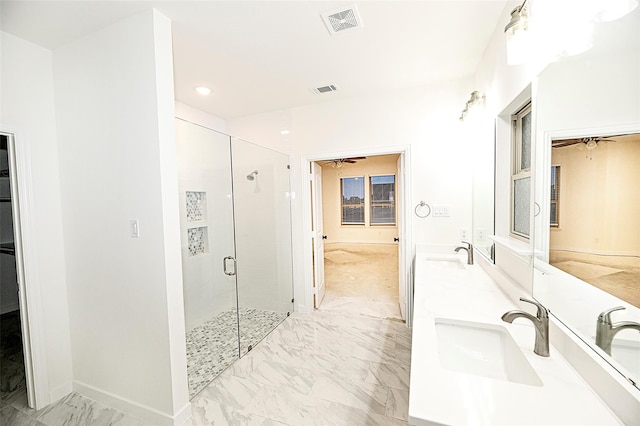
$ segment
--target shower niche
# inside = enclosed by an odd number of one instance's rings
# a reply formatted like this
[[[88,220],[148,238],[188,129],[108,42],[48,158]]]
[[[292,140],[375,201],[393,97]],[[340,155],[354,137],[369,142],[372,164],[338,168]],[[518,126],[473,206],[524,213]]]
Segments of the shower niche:
[[[246,354],[288,316],[293,306],[290,197],[288,156],[284,154],[176,118],[178,171],[181,213],[181,236],[189,392],[192,398],[233,362]]]

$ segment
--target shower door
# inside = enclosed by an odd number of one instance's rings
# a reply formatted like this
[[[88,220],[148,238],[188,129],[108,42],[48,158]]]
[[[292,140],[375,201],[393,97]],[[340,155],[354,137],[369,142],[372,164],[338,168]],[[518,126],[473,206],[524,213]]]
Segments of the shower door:
[[[289,159],[287,155],[232,137],[233,184],[237,258],[239,267],[237,274],[240,341],[240,356],[244,355],[286,318],[292,310],[293,304],[290,193],[290,174]]]
[[[176,124],[180,211],[185,321],[186,327],[189,388],[191,398],[234,361],[239,358],[236,275],[233,211],[230,137],[203,127],[177,119]]]
[[[251,349],[290,314],[293,304],[290,193],[288,156],[182,120],[177,118],[176,125],[184,300],[187,347],[187,362],[190,398],[194,396],[226,368]]]

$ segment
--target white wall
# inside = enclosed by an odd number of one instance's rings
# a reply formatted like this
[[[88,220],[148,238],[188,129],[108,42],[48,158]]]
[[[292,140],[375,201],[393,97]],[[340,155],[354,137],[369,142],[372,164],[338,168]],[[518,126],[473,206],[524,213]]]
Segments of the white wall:
[[[32,300],[32,305],[41,307],[41,324],[37,325],[44,336],[42,344],[46,377],[41,378],[47,382],[49,394],[39,396],[38,405],[54,401],[70,392],[72,372],[67,293],[60,198],[60,189],[54,101],[54,93],[51,52],[6,33],[0,33],[1,51],[0,61],[1,67],[0,130],[15,133],[15,142],[22,156],[17,167],[25,168],[32,178],[21,187],[31,198],[23,201],[23,207],[29,207],[28,219],[34,231],[25,242],[25,249],[30,254],[23,263],[33,274],[28,275],[26,284],[40,294],[39,300]]]
[[[469,147],[472,142],[462,137],[459,115],[472,89],[470,81],[455,81],[432,86],[401,90],[364,97],[347,99],[254,116],[229,120],[227,124],[230,134],[291,154],[293,161],[292,189],[296,194],[293,206],[295,299],[297,310],[308,311],[312,309],[311,256],[309,235],[310,223],[308,158],[335,158],[337,153],[356,153],[360,155],[373,150],[401,150],[410,146],[411,162],[410,166],[412,187],[407,188],[411,207],[423,200],[432,205],[449,205],[450,217],[418,219],[414,216],[407,228],[416,243],[428,243],[454,246],[459,240],[459,231],[461,227],[471,228],[471,178]],[[279,132],[286,126],[292,132],[285,136]]]
[[[143,417],[156,424],[181,424],[189,413],[186,370],[181,270],[171,40],[170,21],[155,11],[149,10],[76,40],[54,51],[54,68],[62,201],[73,359],[74,388],[91,397]],[[139,220],[140,238],[130,237],[130,220]]]

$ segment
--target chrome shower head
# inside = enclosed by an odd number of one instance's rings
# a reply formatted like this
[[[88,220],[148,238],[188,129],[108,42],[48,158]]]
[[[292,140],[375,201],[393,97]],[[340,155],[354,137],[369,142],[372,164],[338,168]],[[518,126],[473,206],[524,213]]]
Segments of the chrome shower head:
[[[258,173],[258,170],[254,170],[254,171],[250,173],[250,174],[246,176],[247,180],[252,181],[255,179]]]

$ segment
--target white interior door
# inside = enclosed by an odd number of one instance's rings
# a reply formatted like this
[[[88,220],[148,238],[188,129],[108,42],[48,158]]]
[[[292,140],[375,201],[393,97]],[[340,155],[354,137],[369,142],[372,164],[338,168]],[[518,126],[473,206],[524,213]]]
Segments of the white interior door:
[[[408,317],[407,306],[408,292],[406,266],[406,252],[405,248],[406,244],[405,220],[404,198],[405,194],[404,179],[404,155],[399,155],[397,162],[397,174],[396,183],[397,181],[396,196],[397,215],[396,217],[398,236],[399,241],[398,246],[398,285],[400,310],[402,319],[408,322]]]
[[[322,167],[315,162],[311,162],[311,169],[312,229],[313,257],[314,281],[314,307],[317,309],[320,305],[324,297],[325,291],[324,262],[324,241],[323,228],[322,205]]]

